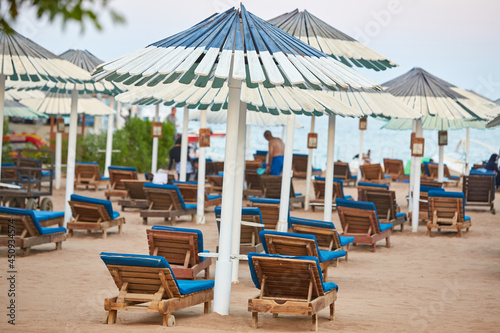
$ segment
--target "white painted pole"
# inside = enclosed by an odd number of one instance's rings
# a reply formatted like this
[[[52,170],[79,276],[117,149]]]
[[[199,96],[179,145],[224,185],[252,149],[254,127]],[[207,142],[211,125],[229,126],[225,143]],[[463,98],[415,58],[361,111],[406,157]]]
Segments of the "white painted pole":
[[[469,174],[469,154],[470,136],[470,129],[468,126],[466,129],[466,155],[465,166],[465,170],[464,174],[467,175]]]
[[[157,172],[158,156],[158,150],[159,138],[157,137],[153,137],[152,148],[152,162],[151,171],[153,174]],[[155,109],[155,114],[154,121],[157,122],[159,118],[159,104],[156,104]]]
[[[183,124],[182,136],[181,147],[181,161],[179,180],[182,181],[186,181],[186,168],[187,164],[188,144],[188,127],[189,115],[189,111],[187,107],[184,107]]]
[[[285,140],[286,134],[286,127],[282,125],[282,131],[281,135],[282,133],[281,137],[282,135],[282,140]]]
[[[206,164],[206,148],[201,146],[199,150],[198,163],[198,174],[197,197],[197,210],[196,223],[201,224],[205,224],[205,217],[204,213],[205,205],[205,186]],[[207,128],[207,110],[200,110],[200,128]]]
[[[421,162],[421,157],[415,157],[415,168],[413,196],[413,207],[414,207],[412,215],[412,232],[418,232],[419,216],[419,211],[420,189],[420,182],[421,178],[419,170]],[[418,119],[417,121],[415,138],[421,138],[423,133],[422,132],[422,120]]]
[[[4,74],[0,74],[0,138],[4,139],[3,138],[4,133],[3,132],[4,116],[4,112],[5,92],[5,76]],[[0,172],[1,170],[2,157],[3,147],[3,140],[0,140]]]
[[[332,222],[332,214],[333,192],[334,165],[334,151],[335,137],[336,115],[329,115],[328,135],[327,152],[327,164],[325,182],[324,207],[324,215],[323,220],[328,222]]]
[[[114,126],[116,130],[120,129],[121,111],[121,102],[117,102],[116,112],[115,119],[115,124]],[[132,117],[132,112],[131,114],[131,119]],[[112,108],[114,108],[113,106]]]
[[[411,156],[411,160],[410,158],[411,163],[410,174],[408,192],[408,208],[409,212],[412,212],[413,203],[412,194],[415,175],[416,171],[417,173],[415,158],[414,156]],[[412,133],[416,133],[417,121],[415,118],[412,122]]]
[[[62,133],[58,132],[56,132],[55,161],[55,187],[56,189],[60,189],[61,185],[62,165]]]
[[[228,115],[227,120],[224,172],[221,211],[221,217],[219,241],[219,253],[215,273],[214,305],[213,311],[221,315],[228,315],[229,311],[231,287],[232,265],[230,258],[232,231],[233,205],[234,203],[234,190],[236,162],[239,116],[241,84],[241,80],[235,80],[232,75],[233,61],[231,61],[231,65],[229,77]]]
[[[282,180],[280,200],[280,204],[279,217],[277,227],[277,231],[284,232],[288,232],[288,220],[289,210],[290,192],[292,173],[293,145],[294,132],[295,122],[295,114],[293,113],[287,116],[286,142],[285,146],[283,167],[282,176]]]
[[[251,125],[247,125],[246,128],[246,157],[249,161],[252,158],[251,153],[251,148],[250,150],[251,144]]]
[[[71,220],[72,214],[69,202],[74,191],[75,167],[76,150],[77,132],[77,126],[78,116],[77,112],[78,98],[78,91],[75,89],[73,89],[71,95],[71,105],[70,122],[68,140],[67,168],[66,181],[65,206],[65,213],[64,217],[65,225]]]
[[[439,147],[439,155],[438,174],[438,180],[439,182],[443,182],[444,178],[444,147],[445,146],[441,145]]]
[[[246,135],[245,131],[246,127],[246,110],[247,106],[245,102],[240,102],[237,146],[236,167],[235,174],[234,197],[232,234],[231,247],[231,254],[240,254],[241,221],[242,215],[243,186],[245,170],[245,139]],[[239,283],[239,278],[238,274],[239,270],[239,260],[235,258],[232,265],[232,283]]]
[[[363,150],[364,134],[364,130],[360,130],[360,142],[358,160],[358,170],[357,183],[359,183],[361,179],[362,175],[361,171],[361,167],[363,160]]]
[[[305,211],[309,210],[310,196],[311,187],[312,179],[312,165],[313,153],[314,149],[309,149],[308,157],[307,161],[306,180]],[[315,116],[311,116],[311,124],[310,133],[313,133],[315,129]]]
[[[108,117],[107,138],[106,144],[105,163],[104,177],[109,177],[109,172],[108,168],[111,164],[112,151],[113,131],[114,122],[113,119],[114,114],[109,114]],[[114,109],[115,104],[114,97],[110,97],[110,109]]]
[[[99,125],[101,118],[99,116],[95,115],[94,116],[94,134],[99,134],[100,128],[100,123]]]

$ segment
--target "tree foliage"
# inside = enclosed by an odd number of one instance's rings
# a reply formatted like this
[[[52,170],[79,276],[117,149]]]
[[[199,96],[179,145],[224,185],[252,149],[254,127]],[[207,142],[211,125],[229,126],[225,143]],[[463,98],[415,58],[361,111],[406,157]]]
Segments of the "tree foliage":
[[[2,0],[0,3],[0,8],[2,15],[0,18],[0,28],[8,32],[13,31],[11,26],[17,19],[20,11],[26,6],[35,7],[37,18],[47,17],[51,23],[57,18],[62,19],[63,25],[69,22],[79,22],[83,31],[84,30],[85,22],[90,21],[93,26],[101,31],[102,27],[100,19],[103,13],[108,12],[114,22],[119,23],[124,23],[124,17],[109,6],[110,0]],[[1,8],[3,4],[7,8]]]

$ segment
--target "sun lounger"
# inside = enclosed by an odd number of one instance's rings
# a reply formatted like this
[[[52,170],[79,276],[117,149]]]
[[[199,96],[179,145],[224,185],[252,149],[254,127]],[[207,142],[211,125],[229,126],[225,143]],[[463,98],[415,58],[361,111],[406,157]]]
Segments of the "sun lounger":
[[[258,198],[250,197],[250,205],[253,207],[257,207],[260,209],[262,216],[262,224],[264,224],[264,230],[276,230],[278,221],[279,219],[280,201],[279,199],[263,198]]]
[[[240,235],[240,250],[239,254],[247,254],[251,252],[263,252],[263,246],[260,240],[259,233],[260,231],[264,230],[263,218],[260,209],[257,207],[243,207],[242,211]],[[220,227],[221,207],[214,207],[215,215],[217,223],[218,230],[220,231]],[[218,248],[216,251],[218,252]]]
[[[374,183],[366,182],[359,182],[357,187],[358,195],[358,201],[365,201],[363,197],[363,192],[366,190],[389,190],[389,186],[385,184]]]
[[[443,188],[431,186],[427,186],[421,185],[420,188],[419,212],[419,214],[424,214],[427,218],[428,208],[428,192],[433,190],[440,191],[444,192],[446,190]]]
[[[399,207],[397,206],[396,199],[395,191],[383,190],[372,190],[368,189],[363,191],[363,195],[364,201],[374,203],[380,223],[391,223],[395,227],[400,224],[401,229],[399,229],[403,232],[404,224],[408,219],[406,214],[398,211]]]
[[[107,229],[117,226],[119,235],[122,233],[122,227],[125,222],[125,218],[120,216],[119,212],[113,210],[111,201],[87,197],[73,194],[69,203],[72,211],[73,217],[71,221],[66,224],[71,237],[73,234],[73,230],[86,230],[90,233],[91,231],[98,230],[102,230],[102,238],[107,238]]]
[[[143,224],[147,224],[147,219],[156,217],[165,219],[166,222],[170,218],[172,225],[175,225],[176,217],[184,215],[191,215],[193,220],[195,218],[197,204],[186,204],[179,189],[176,185],[161,185],[150,183],[144,183],[144,189],[148,203],[148,209],[140,211],[140,215],[143,219]]]
[[[425,162],[427,163],[424,163],[424,168],[426,168],[426,172],[428,176],[432,179],[438,179],[438,163],[429,162]],[[443,176],[446,183],[452,183],[456,186],[460,181],[460,176],[452,176],[446,164],[444,166],[444,172]]]
[[[264,197],[269,198],[280,198],[281,196],[282,176],[262,175],[261,178],[264,191]],[[293,204],[297,203],[301,204],[301,207],[304,208],[305,196],[300,193],[295,193],[293,186],[293,182],[291,180],[290,193],[290,208],[293,209]]]
[[[127,197],[118,201],[118,205],[122,206],[122,212],[126,208],[135,208],[144,209],[148,208],[148,202],[144,190],[144,184],[150,182],[145,180],[121,180],[124,186],[127,193]]]
[[[197,204],[197,197],[198,187],[197,182],[187,182],[173,181],[171,185],[176,185],[179,189],[185,202],[189,204]],[[205,192],[205,204],[204,202],[205,207],[216,206],[221,204],[221,199],[222,199],[221,195],[209,195]]]
[[[243,190],[243,193],[244,197],[251,197],[249,196],[258,197],[262,197],[264,194],[264,189],[262,183],[261,176],[254,170],[247,170],[249,169],[245,170],[245,178],[247,186],[247,188]]]
[[[197,253],[204,252],[210,252],[204,250],[203,243],[203,236],[202,231],[195,229],[180,228],[154,225],[151,229],[146,230],[147,234],[150,255],[164,257],[171,265],[175,276],[180,279],[195,279],[199,272],[205,271],[204,278],[208,279],[211,262],[211,258],[199,257]]]
[[[135,167],[110,166],[108,168],[109,174],[109,178],[111,185],[111,189],[105,192],[105,196],[108,201],[111,197],[115,197],[124,198],[128,195],[125,187],[122,180],[136,180],[138,179],[137,175],[137,171]]]
[[[306,219],[294,217],[290,217],[290,223],[294,233],[315,235],[319,249],[330,251],[332,251],[340,249],[346,251],[345,260],[348,261],[348,253],[349,245],[354,242],[354,237],[346,236],[340,236],[333,223],[334,222],[329,222],[316,220]]]
[[[79,186],[85,186],[88,190],[89,186],[93,186],[96,192],[100,186],[108,187],[109,183],[109,177],[102,177],[100,172],[98,163],[94,162],[77,162],[75,165],[75,181],[74,183],[75,189]]]
[[[262,162],[266,162],[266,158],[267,158],[268,151],[257,150],[255,154],[252,156],[254,156],[254,160],[257,161]]]
[[[347,163],[342,162],[338,161],[340,162],[334,162],[334,178],[343,180],[346,186],[352,185],[353,187],[356,183],[357,177],[356,175],[353,176],[350,171],[349,164]]]
[[[462,237],[462,229],[466,229],[467,233],[471,225],[471,220],[469,216],[465,216],[465,195],[461,192],[448,192],[431,190],[428,194],[429,206],[428,214],[429,220],[427,224],[427,235],[431,236],[431,231],[434,227],[439,230],[446,229],[456,230],[458,233],[458,237]]]
[[[435,179],[423,178],[422,176],[420,184],[422,186],[434,187],[437,188],[442,188],[444,187],[444,183],[443,182],[439,182]]]
[[[495,198],[495,179],[496,175],[492,171],[483,172],[472,170],[469,176],[463,176],[463,192],[465,196],[465,206],[488,206],[492,214],[495,214],[494,202]]]
[[[337,208],[343,231],[342,236],[350,236],[355,238],[354,244],[372,244],[372,251],[375,252],[376,244],[377,241],[385,239],[387,248],[390,248],[390,238],[393,225],[389,223],[381,224],[378,219],[376,209],[374,204],[370,202],[352,201],[344,199],[337,199]]]
[[[211,302],[213,298],[214,281],[206,280],[177,280],[170,265],[165,258],[158,256],[110,253],[103,252],[99,255],[107,267],[116,285],[120,291],[117,297],[104,299],[104,308],[108,313],[104,321],[105,324],[115,324],[118,310],[129,310],[149,312],[157,312],[163,316],[163,326],[175,327],[175,318],[172,314],[173,312],[199,304],[204,303],[204,313],[211,313]]]
[[[261,161],[247,161],[249,160],[245,161],[245,170],[252,170],[254,171],[258,169],[263,167]]]
[[[222,193],[223,181],[223,176],[206,176],[207,181],[210,183],[211,187],[211,191],[218,193]]]
[[[300,178],[306,178],[307,174],[307,165],[308,155],[304,154],[293,154],[292,164],[293,176],[293,177]],[[320,175],[322,170],[313,168],[312,171],[312,175]]]
[[[330,320],[334,320],[334,303],[337,297],[338,286],[333,282],[324,282],[319,263],[317,258],[312,256],[300,257],[294,257],[275,255],[250,253],[248,257],[252,280],[261,293],[256,297],[248,300],[248,311],[252,312],[252,324],[253,328],[258,328],[258,313],[272,313],[274,318],[280,314],[310,316],[312,320],[312,331],[318,331],[318,312],[325,308],[330,307]]]
[[[361,177],[360,182],[367,182],[385,184],[390,184],[391,180],[390,176],[385,175],[380,164],[364,164],[366,165],[361,165],[360,168],[362,175],[362,179]]]
[[[313,181],[313,185],[315,193],[316,198],[310,201],[310,205],[313,211],[315,211],[315,208],[320,206],[324,207],[325,183],[325,177],[314,177]],[[334,208],[336,207],[335,202],[335,198],[345,198],[351,200],[353,200],[351,195],[345,196],[343,190],[343,180],[334,178],[333,187],[333,200],[332,204]]]
[[[386,175],[390,176],[392,180],[398,181],[409,180],[409,175],[406,175],[404,171],[404,165],[402,160],[396,159],[384,159],[384,169],[385,175]]]
[[[0,247],[10,247],[13,245],[22,249],[24,255],[28,255],[32,246],[50,243],[56,243],[56,250],[62,249],[62,242],[67,239],[66,228],[63,227],[64,223],[64,212],[40,211],[0,206]],[[49,227],[53,225],[58,225],[58,227]]]

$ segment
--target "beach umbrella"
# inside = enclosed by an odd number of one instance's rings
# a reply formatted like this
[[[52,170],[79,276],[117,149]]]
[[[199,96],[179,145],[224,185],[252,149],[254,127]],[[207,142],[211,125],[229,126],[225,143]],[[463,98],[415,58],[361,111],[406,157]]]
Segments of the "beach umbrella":
[[[500,126],[500,115],[491,120],[486,124],[486,128],[493,128],[499,126]]]
[[[406,73],[385,83],[386,91],[390,93],[412,108],[420,112],[422,116],[412,127],[416,132],[416,137],[422,137],[422,129],[425,128],[445,131],[474,120],[486,120],[491,118],[492,108],[475,98],[471,98],[469,93],[431,74],[420,68],[415,68]],[[409,210],[415,208],[418,213],[420,182],[420,171],[421,157],[412,157],[412,171],[410,177],[409,196],[413,187],[413,199]],[[444,172],[444,146],[440,146],[440,159],[438,171],[440,181],[442,181]],[[417,213],[412,215],[412,231],[417,232],[419,218]],[[391,123],[397,123],[402,121],[391,120],[384,128],[389,128]]]
[[[117,80],[125,84],[146,85],[154,86],[163,83],[168,87],[159,98],[179,107],[188,105],[202,109],[219,109],[227,103],[228,114],[219,248],[215,281],[214,310],[227,316],[229,310],[232,265],[231,258],[232,219],[236,230],[241,219],[234,219],[241,211],[241,207],[234,205],[236,174],[237,156],[239,129],[246,112],[245,103],[269,112],[288,114],[289,124],[288,136],[293,135],[295,113],[304,114],[336,114],[335,104],[321,104],[315,97],[329,94],[325,91],[340,88],[372,88],[378,86],[344,65],[294,38],[247,11],[243,5],[240,10],[233,8],[222,13],[213,15],[189,29],[99,66],[93,74],[97,80]],[[292,156],[284,161],[284,176],[290,176]],[[282,204],[288,210],[289,196],[281,195]],[[287,221],[280,216],[279,229],[286,228]],[[285,181],[282,193],[289,192],[289,184]],[[236,180],[242,183],[242,176]]]
[[[33,120],[40,118],[47,118],[47,116],[43,114],[38,112],[32,108],[17,101],[9,98],[11,96],[6,95],[6,99],[4,101],[4,117],[13,117],[26,119]]]

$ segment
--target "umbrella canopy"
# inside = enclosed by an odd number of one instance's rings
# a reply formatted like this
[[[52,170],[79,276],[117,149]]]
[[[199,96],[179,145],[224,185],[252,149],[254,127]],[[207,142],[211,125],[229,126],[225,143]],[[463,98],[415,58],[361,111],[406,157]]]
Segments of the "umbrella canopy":
[[[500,115],[494,118],[494,119],[490,121],[486,124],[486,128],[491,128],[495,127],[500,126]]]
[[[89,73],[93,71],[98,65],[103,63],[104,61],[98,58],[91,53],[87,50],[79,50],[69,49],[63,53],[58,56],[72,63],[89,72]]]
[[[6,99],[4,105],[4,116],[9,117],[14,117],[26,119],[30,119],[32,120],[40,118],[46,118],[48,117],[44,114],[39,113],[30,107],[11,99]]]
[[[354,66],[367,68],[379,71],[398,66],[397,64],[364,45],[353,38],[328,24],[310,13],[306,10],[302,11],[296,10],[281,15],[272,19],[268,20],[268,22],[308,44],[340,61],[350,67]]]
[[[33,98],[20,100],[25,104],[36,110],[40,113],[51,115],[69,115],[71,108],[71,96],[67,94],[57,93],[48,93],[45,98]],[[104,103],[95,98],[87,95],[79,96],[77,110],[78,113],[89,115],[99,115],[97,116],[113,114],[115,111]]]
[[[246,123],[247,125],[264,126],[286,126],[287,121],[281,117],[272,116],[272,115],[260,112],[247,112]],[[211,111],[207,111],[207,122],[214,124],[223,124],[227,123],[227,110],[216,111],[218,112]],[[190,113],[189,118],[191,120],[195,120],[199,121],[201,118],[201,111],[197,110]],[[295,128],[303,128],[303,125],[299,121],[295,120]]]

